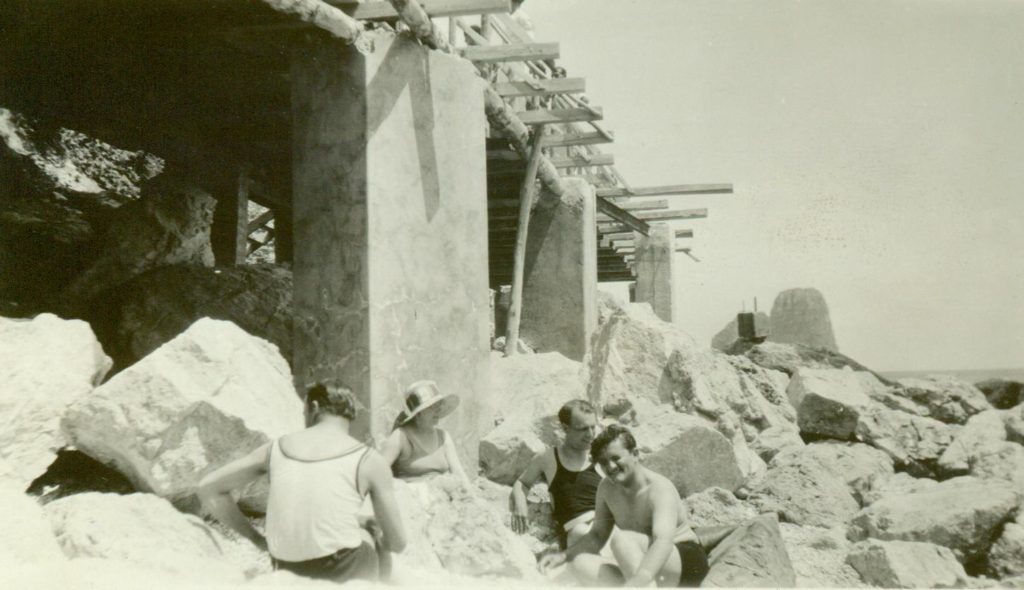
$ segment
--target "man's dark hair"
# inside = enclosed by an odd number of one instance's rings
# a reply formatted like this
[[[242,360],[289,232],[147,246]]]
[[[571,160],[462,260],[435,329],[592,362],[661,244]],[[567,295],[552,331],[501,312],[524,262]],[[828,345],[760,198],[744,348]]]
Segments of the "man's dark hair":
[[[612,424],[607,427],[595,438],[591,444],[590,455],[592,461],[597,462],[604,451],[614,440],[621,440],[623,447],[628,451],[632,453],[636,451],[637,446],[635,438],[627,428],[617,424]]]
[[[315,401],[320,411],[352,420],[356,417],[356,401],[353,391],[348,387],[341,385],[329,385],[318,383],[308,389],[306,395],[306,403],[311,405]]]
[[[581,414],[597,415],[594,406],[587,401],[580,399],[575,399],[568,402],[561,407],[558,413],[559,422],[565,426],[570,426],[572,418],[574,412]]]

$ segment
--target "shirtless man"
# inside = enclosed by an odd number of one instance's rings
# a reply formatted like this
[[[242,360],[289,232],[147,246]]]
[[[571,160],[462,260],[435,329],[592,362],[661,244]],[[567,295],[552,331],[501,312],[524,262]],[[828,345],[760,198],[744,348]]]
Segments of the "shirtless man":
[[[587,456],[596,432],[597,419],[593,406],[584,400],[571,400],[559,410],[558,417],[565,434],[563,442],[556,447],[546,449],[536,454],[514,484],[510,496],[512,513],[511,524],[514,532],[523,533],[528,530],[528,509],[526,492],[543,477],[548,484],[553,506],[553,516],[557,524],[559,540],[562,547],[573,543],[587,531],[594,516],[594,504],[598,484],[601,478]]]
[[[626,428],[612,424],[594,440],[591,449],[592,458],[600,465],[607,477],[600,483],[597,494],[595,518],[589,532],[563,552],[547,555],[539,563],[543,572],[569,560],[585,585],[617,586],[648,586],[653,580],[660,587],[696,587],[708,570],[707,557],[695,534],[687,523],[676,488],[667,478],[641,465],[636,452],[636,441]],[[618,567],[604,563],[597,554],[608,541],[614,525],[619,528],[611,543]]]

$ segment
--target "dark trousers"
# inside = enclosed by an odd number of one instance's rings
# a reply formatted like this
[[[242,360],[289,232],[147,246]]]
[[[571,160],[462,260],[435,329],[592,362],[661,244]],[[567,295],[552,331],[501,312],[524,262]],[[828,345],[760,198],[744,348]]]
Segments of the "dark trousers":
[[[700,543],[693,541],[686,541],[675,544],[680,557],[682,568],[679,582],[677,587],[698,587],[709,570],[709,566],[706,552]]]
[[[291,562],[273,559],[274,568],[283,569],[304,577],[329,580],[336,582],[343,582],[356,579],[373,580],[378,580],[381,574],[380,561],[376,550],[371,544],[364,542],[359,547],[343,549],[324,557],[298,562]]]

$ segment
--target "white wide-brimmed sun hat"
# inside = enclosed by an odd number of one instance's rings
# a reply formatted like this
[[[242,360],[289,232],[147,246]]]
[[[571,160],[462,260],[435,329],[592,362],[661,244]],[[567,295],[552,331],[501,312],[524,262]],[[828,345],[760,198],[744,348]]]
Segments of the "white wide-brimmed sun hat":
[[[441,404],[441,412],[439,417],[442,418],[450,414],[458,407],[460,400],[455,394],[442,395],[435,382],[428,380],[412,383],[406,390],[404,395],[405,407],[399,414],[395,422],[396,427],[405,425],[417,415],[426,409],[435,405]]]

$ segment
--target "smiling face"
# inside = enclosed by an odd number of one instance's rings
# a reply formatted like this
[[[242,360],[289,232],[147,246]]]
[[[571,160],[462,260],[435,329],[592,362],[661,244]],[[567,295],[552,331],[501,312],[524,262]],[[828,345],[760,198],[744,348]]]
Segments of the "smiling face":
[[[565,433],[565,446],[574,450],[584,452],[588,450],[596,435],[597,425],[597,420],[595,415],[591,413],[579,411],[574,411],[569,424],[563,426]]]
[[[631,451],[627,449],[621,438],[616,438],[605,447],[596,458],[599,465],[609,479],[618,484],[623,485],[631,481],[635,474],[639,462],[635,451]]]
[[[442,412],[442,404],[437,403],[421,411],[414,419],[417,425],[425,427],[430,426],[436,426],[441,418]]]

